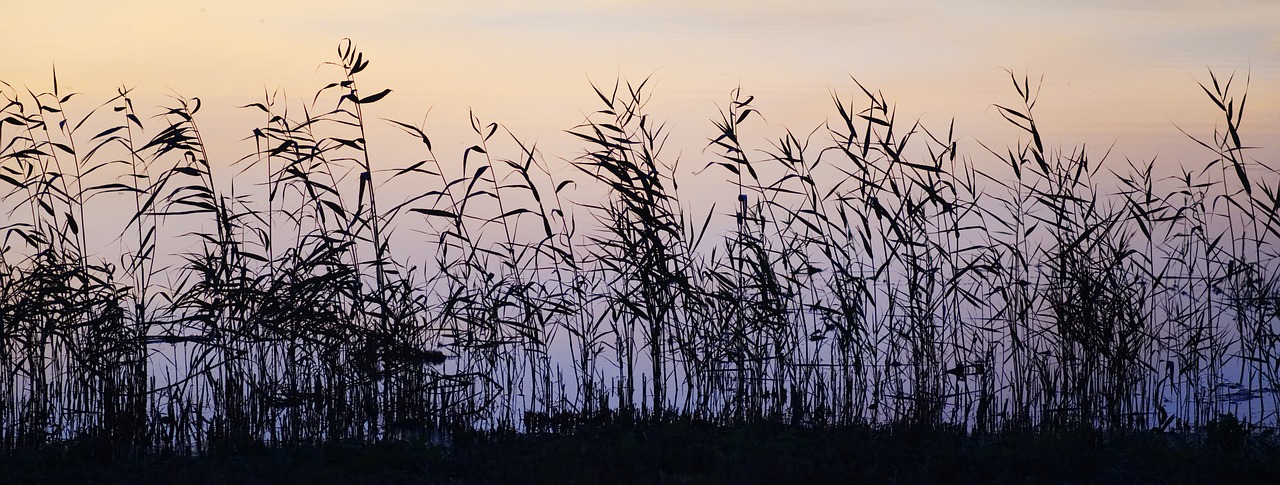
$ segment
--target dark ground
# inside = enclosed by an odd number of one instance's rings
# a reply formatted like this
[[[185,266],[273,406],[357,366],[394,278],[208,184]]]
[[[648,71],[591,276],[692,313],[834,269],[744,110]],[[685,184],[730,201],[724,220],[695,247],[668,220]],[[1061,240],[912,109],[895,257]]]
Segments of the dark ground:
[[[1275,483],[1280,481],[1280,449],[1275,440],[1228,427],[1195,434],[1144,432],[1116,433],[1090,430],[977,437],[949,431],[851,427],[827,430],[806,430],[771,424],[724,428],[678,421],[654,425],[616,424],[586,427],[572,434],[526,434],[504,433],[456,435],[448,446],[426,442],[365,445],[254,446],[197,457],[156,455],[136,456],[79,443],[0,455],[0,483],[675,483]]]

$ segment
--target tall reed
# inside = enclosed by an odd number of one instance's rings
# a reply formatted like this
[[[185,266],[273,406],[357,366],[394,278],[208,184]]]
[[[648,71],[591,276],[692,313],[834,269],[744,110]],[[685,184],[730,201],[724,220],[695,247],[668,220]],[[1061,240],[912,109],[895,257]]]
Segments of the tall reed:
[[[1022,140],[1007,148],[963,146],[952,122],[942,131],[901,119],[887,96],[854,81],[854,96],[832,95],[833,117],[808,132],[781,130],[770,142],[754,97],[736,88],[710,127],[705,164],[685,172],[666,144],[672,129],[649,112],[650,82],[592,85],[599,107],[567,132],[584,150],[559,158],[477,114],[468,116],[475,140],[459,153],[438,153],[424,126],[373,117],[392,90],[362,89],[362,74],[371,64],[351,41],[343,41],[330,68],[335,81],[300,101],[276,91],[242,107],[261,119],[244,133],[248,154],[232,160],[204,141],[200,99],[177,97],[154,115],[137,112],[128,87],[80,115],[75,94],[22,92],[4,83],[0,125],[0,206],[5,212],[0,263],[0,445],[11,450],[82,438],[115,453],[216,451],[272,443],[441,439],[449,430],[502,429],[564,433],[594,421],[692,418],[720,424],[766,421],[809,427],[861,424],[996,432],[1007,429],[1188,429],[1232,413],[1254,426],[1274,427],[1280,403],[1276,324],[1280,314],[1276,245],[1280,240],[1280,187],[1274,167],[1252,157],[1242,127],[1246,97],[1237,80],[1212,74],[1202,87],[1226,124],[1200,142],[1209,161],[1174,171],[1161,160],[1126,160],[1085,148],[1061,149],[1047,143],[1034,110],[1040,87],[1011,73],[1016,102],[994,107]],[[418,146],[417,154],[399,161],[374,150],[382,125],[400,130]],[[718,178],[726,200],[701,209],[681,199],[680,184],[715,185]],[[130,209],[117,228],[92,215],[104,204]],[[577,180],[561,178],[557,157],[574,168]]]

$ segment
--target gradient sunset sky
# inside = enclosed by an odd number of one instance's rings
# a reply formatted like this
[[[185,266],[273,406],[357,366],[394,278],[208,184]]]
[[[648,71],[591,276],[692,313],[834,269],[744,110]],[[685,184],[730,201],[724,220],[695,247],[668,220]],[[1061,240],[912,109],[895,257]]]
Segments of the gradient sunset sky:
[[[1244,130],[1273,156],[1280,139],[1280,2],[1259,0],[1193,1],[763,1],[446,1],[227,1],[20,2],[3,6],[7,35],[0,47],[0,80],[36,91],[51,89],[51,68],[56,64],[61,88],[86,94],[85,110],[109,98],[121,84],[133,87],[142,111],[163,104],[172,92],[204,100],[204,125],[224,144],[239,143],[254,123],[253,115],[235,107],[260,100],[265,90],[285,89],[299,104],[337,74],[317,66],[333,59],[339,39],[351,37],[373,62],[360,81],[365,90],[394,89],[374,115],[417,122],[430,110],[426,125],[440,147],[468,147],[468,108],[485,121],[496,121],[563,157],[572,156],[573,140],[563,134],[597,106],[588,81],[610,85],[619,76],[636,81],[652,74],[655,86],[650,111],[674,127],[673,141],[685,155],[696,156],[714,130],[709,122],[736,85],[755,97],[767,123],[755,126],[764,142],[785,127],[806,133],[832,115],[831,92],[849,96],[857,90],[851,76],[897,103],[899,115],[942,127],[954,117],[960,135],[1001,145],[1016,134],[990,106],[1017,101],[1004,69],[1045,79],[1037,114],[1053,145],[1108,145],[1133,158],[1203,159],[1175,126],[1208,136],[1219,116],[1195,83],[1208,81],[1208,69],[1251,79]]]

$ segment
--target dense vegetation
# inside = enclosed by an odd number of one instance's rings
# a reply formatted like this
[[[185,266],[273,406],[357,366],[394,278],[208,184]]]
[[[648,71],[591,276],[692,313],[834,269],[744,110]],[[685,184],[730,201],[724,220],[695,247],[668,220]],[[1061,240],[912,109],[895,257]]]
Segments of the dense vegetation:
[[[1280,270],[1280,175],[1250,155],[1240,129],[1246,98],[1239,81],[1212,75],[1202,88],[1223,116],[1220,131],[1202,136],[1202,166],[1177,168],[1049,147],[1035,121],[1036,83],[1011,75],[1017,102],[995,108],[1025,140],[1012,147],[959,146],[951,126],[941,130],[899,120],[886,96],[856,83],[856,101],[833,95],[831,120],[812,133],[788,133],[762,149],[749,148],[754,98],[735,90],[718,118],[699,177],[725,176],[733,207],[694,208],[680,199],[676,159],[663,149],[669,128],[646,111],[647,83],[593,86],[601,104],[584,123],[568,131],[586,148],[570,157],[575,179],[558,178],[538,148],[473,117],[474,147],[438,158],[422,126],[390,120],[421,148],[408,163],[374,159],[365,132],[377,119],[367,113],[391,91],[360,89],[356,78],[370,63],[348,42],[342,43],[334,81],[301,106],[269,96],[248,106],[263,122],[243,131],[256,149],[242,158],[212,160],[198,124],[199,99],[180,98],[159,114],[136,112],[129,88],[87,113],[72,93],[20,91],[4,83],[0,127],[0,232],[0,449],[21,450],[84,439],[124,449],[181,454],[276,445],[441,441],[476,429],[566,435],[606,415],[653,422],[786,426],[790,434],[887,425],[973,435],[1060,430],[1195,430],[1228,419],[1259,430],[1274,427],[1280,403]],[[101,227],[85,211],[102,204],[129,207],[120,227]],[[411,198],[388,198],[387,184],[419,187]]]
[[[57,448],[0,455],[0,474],[13,482],[70,483],[488,483],[1218,483],[1271,483],[1280,471],[1274,441],[1242,446],[1240,427],[1225,432],[1210,431],[1208,441],[1188,439],[1175,433],[1111,433],[1092,429],[975,437],[958,428],[922,429],[895,427],[836,426],[818,429],[775,423],[758,423],[729,427],[683,420],[637,423],[611,422],[608,418],[594,421],[573,434],[525,434],[506,431],[463,436],[447,446],[412,440],[361,444],[335,443],[248,447],[232,453],[212,453],[196,456],[158,455],[124,458],[104,453],[81,441]]]

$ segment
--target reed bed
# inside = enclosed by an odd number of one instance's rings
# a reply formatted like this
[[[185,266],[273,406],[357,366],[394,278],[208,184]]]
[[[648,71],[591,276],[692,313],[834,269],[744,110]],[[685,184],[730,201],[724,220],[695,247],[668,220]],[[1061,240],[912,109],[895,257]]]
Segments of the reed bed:
[[[422,126],[370,116],[391,92],[357,83],[370,62],[347,40],[328,67],[335,80],[299,104],[276,92],[244,107],[263,120],[244,131],[254,150],[238,159],[218,158],[201,136],[199,98],[178,98],[158,113],[138,113],[129,88],[87,111],[80,96],[58,90],[36,93],[4,84],[0,124],[0,204],[5,212],[0,282],[0,448],[23,449],[85,438],[116,450],[198,452],[268,444],[442,440],[450,430],[572,431],[600,419],[661,420],[683,417],[724,425],[764,422],[807,428],[892,425],[985,432],[1087,428],[1123,430],[1201,429],[1230,416],[1253,428],[1274,428],[1280,408],[1280,259],[1280,177],[1274,167],[1252,157],[1241,128],[1248,81],[1211,74],[1201,88],[1223,117],[1215,134],[1195,134],[1203,164],[1187,168],[1050,145],[1036,123],[1037,82],[1011,74],[1015,102],[994,106],[1022,141],[1010,147],[962,146],[953,131],[901,120],[886,96],[853,81],[850,95],[833,95],[830,119],[816,130],[760,141],[754,97],[735,89],[717,117],[701,163],[687,171],[664,145],[672,129],[646,110],[649,82],[594,85],[599,108],[568,132],[584,149],[565,157],[575,170],[570,180],[535,146],[472,114],[474,146],[439,158]],[[366,130],[388,122],[420,145],[414,161],[381,160],[371,155]],[[723,180],[724,203],[698,209],[680,200],[680,182]],[[129,208],[123,226],[102,227],[85,214],[95,203]],[[422,188],[408,198],[388,199],[389,183]]]

